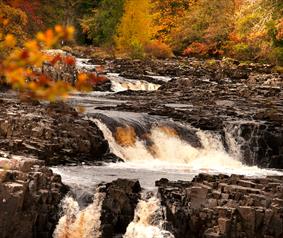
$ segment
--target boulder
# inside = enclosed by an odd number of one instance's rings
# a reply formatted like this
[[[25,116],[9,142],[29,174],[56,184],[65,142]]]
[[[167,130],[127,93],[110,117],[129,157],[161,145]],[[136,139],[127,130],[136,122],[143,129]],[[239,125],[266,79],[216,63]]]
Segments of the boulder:
[[[122,179],[118,179],[112,182],[100,187],[101,192],[105,192],[105,197],[102,204],[101,221],[102,227],[101,225],[102,235],[103,238],[111,238],[116,235],[125,233],[127,227],[134,218],[135,209],[140,198],[141,187],[140,186],[139,181],[135,180]]]

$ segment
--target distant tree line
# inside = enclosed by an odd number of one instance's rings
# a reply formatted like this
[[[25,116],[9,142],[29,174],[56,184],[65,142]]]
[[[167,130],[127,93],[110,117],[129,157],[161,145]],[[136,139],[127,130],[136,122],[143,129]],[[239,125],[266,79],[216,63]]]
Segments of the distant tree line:
[[[118,52],[125,53],[133,57],[142,57],[151,56],[161,58],[169,57],[175,54],[200,57],[220,57],[225,56],[232,57],[242,60],[248,60],[268,62],[279,64],[283,64],[283,0],[114,0],[42,0],[28,1],[12,0],[10,1],[2,1],[1,12],[11,12],[11,15],[18,19],[16,24],[7,29],[16,33],[21,38],[25,38],[40,30],[46,29],[59,23],[64,26],[71,25],[76,26],[78,43],[88,43],[96,46],[114,49]]]

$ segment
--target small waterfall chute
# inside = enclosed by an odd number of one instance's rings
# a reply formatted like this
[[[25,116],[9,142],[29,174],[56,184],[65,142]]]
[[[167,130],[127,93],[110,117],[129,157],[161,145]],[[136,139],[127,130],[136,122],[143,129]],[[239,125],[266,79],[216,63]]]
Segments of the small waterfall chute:
[[[164,223],[165,223],[163,210],[161,206],[160,201],[157,197],[154,196],[146,200],[140,200],[136,208],[134,220],[128,225],[127,230],[123,238],[174,238],[174,235],[170,232],[164,229]]]
[[[101,225],[100,217],[101,215],[102,203],[105,195],[97,190],[92,203],[82,210],[80,210],[78,203],[72,196],[68,196],[62,201],[62,205],[63,215],[60,219],[53,234],[53,238],[101,238],[100,224]]]

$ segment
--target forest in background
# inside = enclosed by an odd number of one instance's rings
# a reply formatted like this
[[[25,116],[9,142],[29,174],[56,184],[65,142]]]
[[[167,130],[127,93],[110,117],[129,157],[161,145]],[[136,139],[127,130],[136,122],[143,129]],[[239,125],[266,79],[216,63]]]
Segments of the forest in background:
[[[267,62],[279,65],[283,65],[283,0],[277,0],[114,0],[38,0],[30,1],[9,0],[0,2],[0,17],[8,19],[9,25],[2,22],[0,26],[3,36],[11,33],[15,36],[20,44],[33,36],[36,32],[45,30],[58,24],[65,26],[73,25],[77,30],[75,44],[82,44],[91,45],[103,48],[111,52],[126,54],[134,58],[152,57],[165,58],[175,55],[192,56],[208,58],[225,56],[245,61]]]

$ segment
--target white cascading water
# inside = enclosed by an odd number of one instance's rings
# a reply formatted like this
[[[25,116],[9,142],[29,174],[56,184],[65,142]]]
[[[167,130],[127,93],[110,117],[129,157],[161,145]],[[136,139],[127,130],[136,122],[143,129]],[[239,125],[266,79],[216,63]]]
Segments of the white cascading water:
[[[140,200],[136,208],[134,220],[128,225],[127,230],[123,238],[174,238],[173,234],[163,229],[163,223],[164,225],[162,206],[161,208],[160,200],[155,197],[153,197],[147,200]]]
[[[108,73],[107,76],[107,78],[111,80],[112,87],[111,85],[111,87],[112,91],[117,92],[128,90],[132,90],[134,91],[138,90],[149,91],[153,91],[157,90],[160,86],[160,85],[141,80],[133,80],[124,78],[119,76],[119,74],[113,73]]]
[[[176,170],[184,172],[187,171],[192,171],[212,173],[240,174],[253,176],[256,175],[273,175],[277,172],[259,168],[256,166],[246,166],[241,161],[240,155],[241,155],[239,146],[233,138],[229,136],[229,140],[230,151],[233,151],[233,154],[229,154],[225,149],[220,138],[217,135],[199,130],[197,134],[201,142],[202,146],[201,148],[196,148],[192,146],[187,142],[182,140],[177,136],[173,136],[164,132],[165,131],[157,127],[151,130],[150,137],[151,140],[154,144],[154,153],[150,152],[143,141],[137,139],[133,145],[129,146],[121,146],[116,141],[108,127],[99,120],[95,119],[95,122],[103,133],[105,138],[108,140],[111,151],[118,156],[123,159],[126,163],[113,164],[114,167],[130,167],[157,170]]]
[[[72,197],[68,196],[62,201],[63,216],[60,219],[57,225],[53,235],[54,238],[97,238],[101,237],[100,228],[100,221],[101,211],[104,194],[97,191],[94,196],[94,202],[84,209],[80,210],[77,200],[76,202]]]

